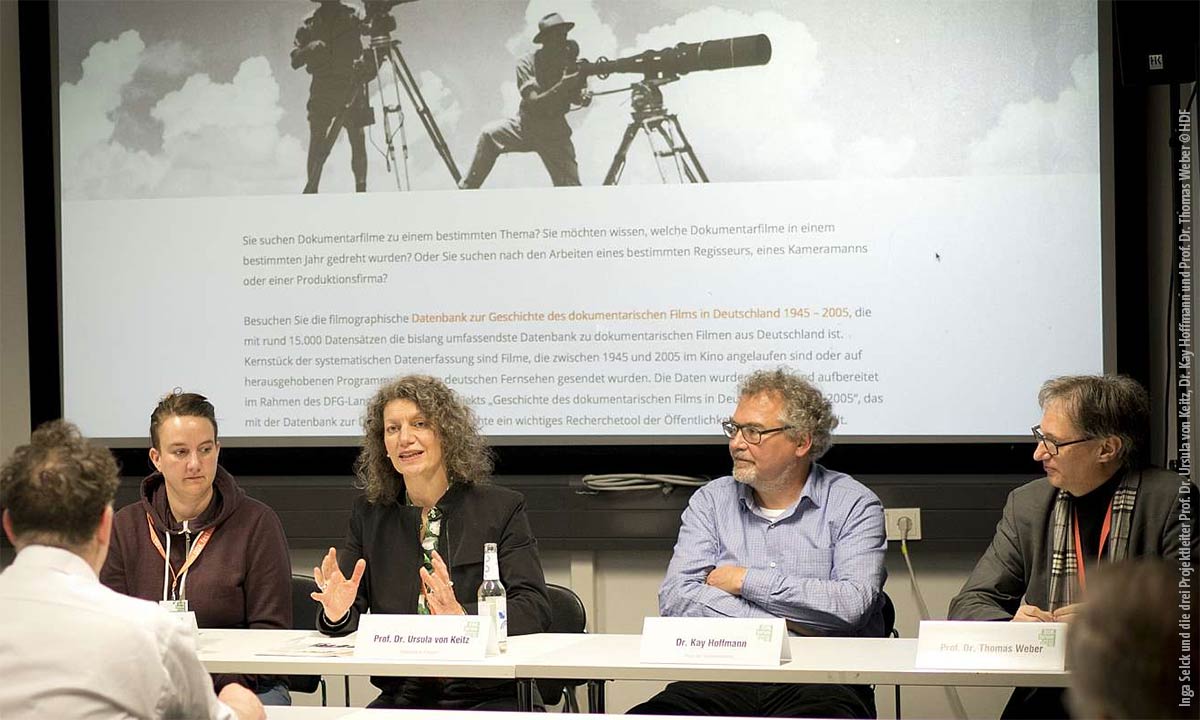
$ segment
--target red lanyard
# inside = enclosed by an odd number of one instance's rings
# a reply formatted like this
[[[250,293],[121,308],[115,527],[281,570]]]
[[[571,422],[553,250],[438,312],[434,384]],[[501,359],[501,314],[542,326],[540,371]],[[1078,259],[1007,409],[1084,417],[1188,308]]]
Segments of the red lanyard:
[[[1083,551],[1080,536],[1078,514],[1074,509],[1074,533],[1075,553],[1077,565],[1077,573],[1081,591],[1086,591],[1086,575]],[[1097,563],[1101,560],[1105,543],[1110,532],[1112,515],[1115,496],[1110,502],[1102,526],[1097,557]]]
[[[151,540],[160,555],[166,561],[171,573],[171,594],[176,597],[178,583],[185,578],[187,572],[203,550],[213,534],[213,528],[209,528],[200,533],[187,556],[183,565],[177,574],[170,566],[170,562],[162,545],[156,535],[152,518],[148,512],[146,516]]]

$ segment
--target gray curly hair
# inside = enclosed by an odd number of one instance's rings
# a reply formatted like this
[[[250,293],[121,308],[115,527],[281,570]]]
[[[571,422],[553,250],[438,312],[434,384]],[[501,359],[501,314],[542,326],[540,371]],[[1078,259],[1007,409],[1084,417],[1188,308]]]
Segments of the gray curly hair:
[[[785,368],[781,367],[776,369],[755,371],[744,378],[739,385],[739,395],[743,397],[769,393],[778,393],[784,399],[784,416],[780,418],[781,423],[795,427],[788,433],[796,439],[807,435],[811,437],[812,445],[809,455],[813,461],[820,459],[833,445],[832,433],[838,426],[839,420],[833,412],[832,405],[817,388],[804,377]]]
[[[395,502],[403,487],[403,480],[392,464],[385,447],[383,425],[383,412],[388,403],[401,399],[413,402],[427,418],[442,444],[443,460],[450,483],[475,484],[487,481],[493,469],[492,453],[478,428],[475,415],[459,395],[437,378],[423,375],[407,375],[381,386],[368,403],[362,423],[364,435],[363,444],[354,466],[357,487],[365,490],[369,502],[387,504]]]

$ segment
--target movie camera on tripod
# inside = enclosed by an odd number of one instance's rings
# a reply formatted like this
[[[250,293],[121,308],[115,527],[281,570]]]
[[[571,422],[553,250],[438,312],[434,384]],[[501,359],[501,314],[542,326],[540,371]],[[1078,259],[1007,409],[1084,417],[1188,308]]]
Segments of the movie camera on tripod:
[[[462,177],[443,136],[400,49],[401,42],[391,36],[397,28],[397,22],[390,12],[394,7],[417,0],[364,0],[364,14],[362,22],[362,34],[370,39],[356,67],[363,82],[357,83],[326,135],[325,146],[327,155],[344,126],[349,112],[374,81],[381,99],[385,148],[379,149],[386,159],[388,172],[396,171],[397,189],[411,189],[408,168],[408,144],[401,95],[401,87],[456,184]],[[401,162],[397,160],[394,138],[398,132],[401,140]],[[387,66],[391,69],[390,82],[386,82],[380,71]],[[403,162],[404,181],[402,186],[398,170]]]
[[[363,0],[364,14],[363,22],[364,26],[363,34],[374,37],[381,36],[390,38],[390,33],[397,29],[396,19],[389,13],[392,9],[402,4],[414,2],[417,0]]]
[[[656,166],[661,158],[673,158],[679,178],[692,182],[709,182],[707,177],[676,116],[665,108],[661,86],[678,80],[687,73],[765,65],[771,60],[772,50],[770,39],[764,34],[680,44],[659,50],[648,50],[638,54],[611,60],[601,57],[595,61],[581,60],[569,72],[577,72],[581,78],[595,76],[604,79],[613,74],[641,74],[644,79],[621,89],[594,93],[595,96],[631,91],[632,104],[631,119],[604,180],[605,185],[617,184],[624,169],[629,148],[639,131],[644,131],[652,147]],[[666,143],[666,149],[660,150],[654,146],[654,137],[657,133]],[[666,179],[659,165],[660,176]]]

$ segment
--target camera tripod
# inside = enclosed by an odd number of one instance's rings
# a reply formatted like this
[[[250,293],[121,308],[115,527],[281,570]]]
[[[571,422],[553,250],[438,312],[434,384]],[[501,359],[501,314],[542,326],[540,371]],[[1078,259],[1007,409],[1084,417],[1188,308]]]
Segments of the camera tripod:
[[[604,180],[603,185],[618,185],[626,163],[628,151],[639,132],[645,133],[662,181],[667,181],[661,162],[663,158],[672,158],[680,182],[686,181],[691,183],[710,182],[684,132],[677,116],[666,110],[660,86],[675,81],[675,76],[658,79],[648,78],[630,86],[632,104],[631,121],[627,127]],[[655,144],[656,134],[666,142],[665,149],[659,149]]]
[[[322,164],[328,156],[349,115],[373,80],[377,83],[381,100],[385,146],[383,150],[389,172],[395,172],[397,190],[410,190],[411,186],[408,170],[408,144],[400,92],[401,85],[433,145],[447,167],[455,183],[461,179],[461,175],[441,132],[400,49],[400,41],[392,39],[390,34],[371,34],[369,48],[364,50],[362,61],[365,74],[369,73],[363,82],[356,83],[346,103],[333,120],[324,138]],[[390,85],[395,102],[389,105],[385,92],[386,84],[380,74],[384,67],[390,67],[392,80]],[[404,180],[401,184],[394,137],[400,133]],[[391,116],[395,115],[395,128]]]

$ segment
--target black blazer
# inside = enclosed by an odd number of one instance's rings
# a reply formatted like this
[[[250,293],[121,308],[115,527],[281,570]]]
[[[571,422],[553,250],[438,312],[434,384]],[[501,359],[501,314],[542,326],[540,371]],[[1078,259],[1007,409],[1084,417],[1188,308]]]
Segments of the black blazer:
[[[1023,602],[1045,609],[1049,606],[1049,583],[1053,537],[1053,508],[1057,491],[1045,477],[1021,486],[1010,493],[992,543],[981,558],[960,592],[951,602],[948,614],[949,620],[1010,620]],[[1181,478],[1177,474],[1162,470],[1143,470],[1131,521],[1128,557],[1157,556],[1176,562],[1181,548],[1180,494]],[[1200,499],[1195,486],[1188,483],[1189,500],[1194,503]],[[1198,539],[1193,533],[1189,544],[1194,554]]]
[[[515,491],[488,484],[474,485],[452,484],[437,505],[444,513],[438,551],[447,562],[456,598],[469,615],[477,611],[477,590],[482,582],[484,542],[497,543],[501,580],[506,589],[509,635],[529,634],[547,631],[552,616],[536,541],[527,521],[523,496]],[[412,614],[417,612],[422,556],[419,542],[420,508],[395,502],[387,505],[372,505],[362,495],[355,501],[345,542],[338,555],[339,566],[348,578],[358,558],[366,558],[366,569],[359,586],[357,598],[345,623],[332,628],[318,609],[317,629],[337,637],[356,631],[360,614],[369,608],[373,613]]]

